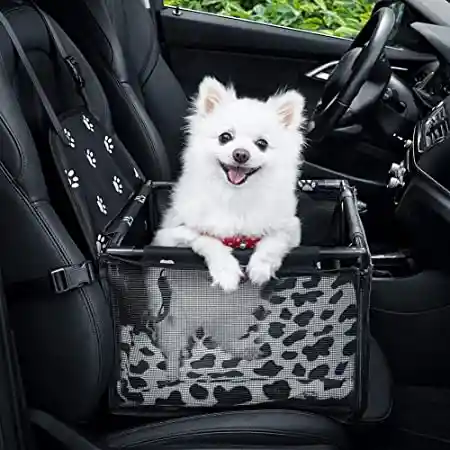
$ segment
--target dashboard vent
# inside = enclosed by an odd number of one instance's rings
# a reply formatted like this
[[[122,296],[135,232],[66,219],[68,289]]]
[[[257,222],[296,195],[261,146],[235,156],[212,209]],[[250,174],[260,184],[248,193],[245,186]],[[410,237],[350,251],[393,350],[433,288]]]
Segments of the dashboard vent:
[[[446,138],[449,133],[450,129],[450,125],[443,104],[435,110],[427,120],[425,126],[425,147],[428,148],[434,145],[438,142]]]

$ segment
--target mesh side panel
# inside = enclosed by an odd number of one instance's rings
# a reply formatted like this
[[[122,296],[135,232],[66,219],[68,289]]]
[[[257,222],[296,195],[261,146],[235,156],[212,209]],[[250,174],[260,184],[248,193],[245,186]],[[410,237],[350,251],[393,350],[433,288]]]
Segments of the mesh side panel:
[[[209,273],[201,270],[179,270],[151,267],[143,268],[120,262],[109,265],[109,280],[113,298],[119,309],[120,376],[116,386],[123,407],[154,405],[179,405],[191,407],[246,405],[293,399],[326,400],[338,401],[346,398],[354,389],[357,318],[357,303],[355,289],[355,272],[336,274],[318,274],[278,279],[260,291],[249,283],[242,284],[237,293],[225,294],[218,288],[212,288]],[[162,320],[156,324],[153,319],[159,315]]]

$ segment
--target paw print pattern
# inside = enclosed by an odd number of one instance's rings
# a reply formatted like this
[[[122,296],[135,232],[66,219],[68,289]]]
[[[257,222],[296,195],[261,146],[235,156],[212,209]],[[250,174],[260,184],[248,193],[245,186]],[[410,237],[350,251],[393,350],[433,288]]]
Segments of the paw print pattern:
[[[105,215],[107,214],[107,207],[104,202],[102,198],[103,197],[97,196],[96,200],[97,204],[98,207],[101,213]]]
[[[96,168],[96,165],[97,161],[94,154],[92,150],[88,149],[86,149],[85,153],[88,160],[88,161],[93,168]]]
[[[65,135],[69,145],[71,146],[69,147],[75,148],[75,140],[72,135],[70,131],[68,129],[64,128],[63,130],[64,134]]]
[[[112,154],[113,148],[114,150],[114,145],[111,137],[107,136],[105,136],[104,140],[104,144],[106,149],[108,152],[108,153]]]
[[[298,183],[300,190],[304,192],[313,191],[316,187],[317,183],[315,181],[311,180],[300,180]]]
[[[73,169],[69,169],[71,170],[65,170],[68,180],[68,182],[71,188],[75,189],[79,187],[80,186],[79,181],[79,177],[78,177]]]
[[[140,179],[140,176],[136,168],[133,168],[135,177],[138,179]]]
[[[107,242],[106,237],[100,234],[97,236],[96,243],[96,248],[98,252],[99,253],[103,252],[106,248],[107,246]]]
[[[114,176],[112,182],[113,186],[117,193],[122,194],[123,192],[123,186],[120,179],[116,176]]]
[[[126,216],[121,220],[125,223],[130,227],[132,226],[134,219],[134,218],[130,216]]]
[[[82,120],[85,126],[89,131],[94,132],[94,127],[92,123],[90,121],[88,117],[83,114],[82,116]]]

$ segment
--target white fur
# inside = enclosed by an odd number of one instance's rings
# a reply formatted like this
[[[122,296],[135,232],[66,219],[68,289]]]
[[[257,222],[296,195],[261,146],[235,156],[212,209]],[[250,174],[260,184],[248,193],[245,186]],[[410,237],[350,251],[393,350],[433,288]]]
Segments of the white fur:
[[[296,216],[297,202],[295,191],[304,140],[302,132],[304,101],[302,94],[292,90],[274,95],[265,101],[248,98],[238,98],[233,87],[224,86],[212,77],[205,77],[199,87],[199,92],[193,106],[193,112],[188,119],[188,141],[182,157],[183,167],[181,176],[173,191],[172,202],[163,219],[161,228],[157,233],[152,244],[163,246],[183,246],[190,247],[205,259],[214,283],[227,292],[236,290],[243,275],[241,267],[229,248],[218,239],[237,235],[258,236],[262,238],[256,247],[246,269],[249,278],[255,285],[261,285],[270,279],[280,267],[286,254],[300,243],[301,232],[300,221]],[[244,184],[237,186],[229,182],[218,161],[229,165],[233,163],[232,152],[236,149],[246,149],[251,155],[247,165],[252,168],[261,167],[259,171],[249,177]],[[217,138],[224,132],[230,132],[234,139],[222,145]],[[263,137],[270,145],[262,152],[254,143]],[[189,305],[184,304],[186,311],[178,311],[181,317],[189,315]],[[206,317],[198,318],[198,327],[205,326]]]

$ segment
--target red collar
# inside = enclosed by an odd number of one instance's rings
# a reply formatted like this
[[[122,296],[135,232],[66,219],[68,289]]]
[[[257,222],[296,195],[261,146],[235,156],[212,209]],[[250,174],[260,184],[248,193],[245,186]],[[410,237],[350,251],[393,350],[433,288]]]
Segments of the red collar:
[[[228,237],[220,239],[223,244],[229,247],[236,249],[254,249],[255,247],[262,238],[257,237],[245,236],[234,236],[232,237]]]
[[[226,246],[236,249],[242,249],[240,250],[250,249],[254,249],[261,239],[261,237],[249,236],[244,236],[240,235],[222,238],[206,233],[202,233],[203,235],[217,238]]]

